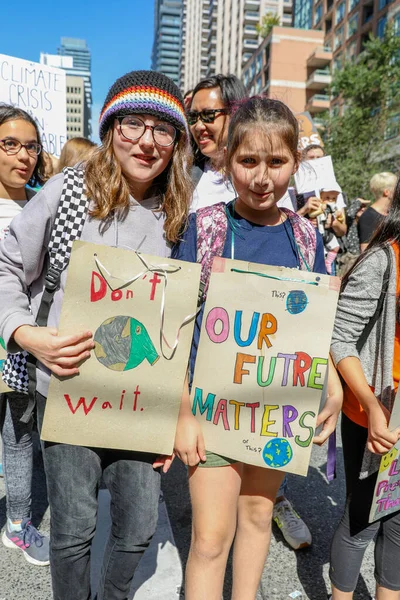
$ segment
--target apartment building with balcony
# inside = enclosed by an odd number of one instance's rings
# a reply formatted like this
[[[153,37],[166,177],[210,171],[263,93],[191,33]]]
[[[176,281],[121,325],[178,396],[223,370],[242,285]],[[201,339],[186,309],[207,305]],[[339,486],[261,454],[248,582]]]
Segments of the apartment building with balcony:
[[[323,32],[317,31],[280,27],[275,26],[243,68],[243,80],[249,95],[260,94],[283,101],[296,113],[308,110],[313,114],[319,111],[328,102],[325,108],[329,108],[329,97],[325,95],[326,87],[330,82],[329,61],[332,54],[324,49],[324,37]]]
[[[313,28],[321,28],[325,35],[324,45],[331,50],[332,54],[331,70],[340,69],[346,61],[354,61],[358,55],[362,51],[371,34],[377,37],[383,37],[387,22],[391,19],[400,34],[400,0],[318,0],[313,6]],[[397,136],[399,133],[400,114],[397,119]],[[338,103],[340,99],[331,101],[331,107]],[[396,130],[396,115],[394,121],[393,131]],[[390,126],[388,132],[392,130]]]
[[[306,85],[306,103],[304,108],[315,118],[315,115],[330,108],[330,97],[328,91],[328,87],[332,81],[331,72],[332,53],[330,47],[322,45],[317,47],[308,57],[306,63],[307,74]]]
[[[297,28],[320,30],[324,32],[324,46],[331,49],[333,57],[332,68],[340,68],[346,60],[353,60],[363,49],[371,33],[378,37],[383,37],[386,24],[389,18],[393,18],[398,25],[400,31],[400,0],[294,0],[293,15],[293,25]]]
[[[183,44],[181,64],[181,87],[185,90],[192,88],[203,77],[218,73],[232,73],[240,77],[242,73],[243,66],[253,55],[258,48],[262,40],[257,31],[257,25],[261,23],[263,16],[267,13],[278,14],[283,26],[290,26],[292,21],[292,0],[184,0],[183,31]]]
[[[178,85],[180,84],[180,67],[182,51],[183,11],[183,0],[155,0],[154,23],[154,37],[152,53],[152,60],[151,69],[161,72],[168,76]]]

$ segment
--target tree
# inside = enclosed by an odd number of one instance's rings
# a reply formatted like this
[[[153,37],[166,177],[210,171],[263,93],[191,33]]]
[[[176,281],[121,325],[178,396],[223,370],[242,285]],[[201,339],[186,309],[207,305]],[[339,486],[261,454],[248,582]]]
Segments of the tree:
[[[275,13],[269,12],[264,15],[261,21],[261,24],[256,24],[256,29],[258,33],[262,38],[267,38],[270,33],[273,27],[280,25],[280,19],[279,15]]]
[[[400,39],[392,26],[388,24],[383,38],[370,37],[362,53],[353,61],[346,61],[342,69],[335,70],[329,90],[333,98],[337,100],[336,107],[324,115],[325,127],[323,137],[327,153],[331,155],[333,160],[337,179],[350,198],[364,195],[369,196],[369,181],[373,174],[379,171],[393,169],[393,159],[389,158],[384,139],[384,135],[393,115],[399,112],[400,102]]]

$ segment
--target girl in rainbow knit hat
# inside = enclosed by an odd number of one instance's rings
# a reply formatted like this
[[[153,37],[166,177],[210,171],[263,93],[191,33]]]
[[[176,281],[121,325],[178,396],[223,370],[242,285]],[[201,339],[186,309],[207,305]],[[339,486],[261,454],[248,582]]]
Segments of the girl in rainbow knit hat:
[[[100,116],[100,137],[103,144],[88,160],[82,171],[74,169],[74,177],[81,181],[89,202],[81,237],[84,241],[111,246],[127,247],[157,256],[169,257],[171,243],[176,241],[186,218],[191,194],[191,183],[186,170],[190,160],[187,126],[182,95],[176,85],[167,76],[151,71],[134,71],[118,79],[110,89]],[[153,468],[154,455],[134,452],[45,442],[43,452],[51,514],[50,560],[54,598],[58,600],[87,600],[91,597],[90,582],[90,547],[95,532],[98,507],[97,495],[102,477],[110,492],[112,525],[97,595],[98,600],[126,600],[134,572],[156,529],[160,487],[160,472]],[[9,235],[0,247],[0,331],[9,352],[27,349],[37,360],[37,384],[36,399],[39,428],[42,422],[50,374],[62,377],[78,374],[80,363],[89,357],[94,347],[93,334],[89,331],[71,331],[69,335],[58,335],[58,323],[68,267],[62,272],[48,316],[48,327],[36,326],[36,317],[43,293],[47,249],[63,192],[64,174],[52,178],[11,223]],[[29,307],[29,289],[32,312]]]

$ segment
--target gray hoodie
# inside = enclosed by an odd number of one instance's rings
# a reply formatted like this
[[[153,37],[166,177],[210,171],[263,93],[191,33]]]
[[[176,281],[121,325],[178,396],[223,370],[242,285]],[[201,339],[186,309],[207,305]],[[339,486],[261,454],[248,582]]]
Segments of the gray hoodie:
[[[9,234],[0,244],[0,335],[5,341],[8,352],[16,352],[20,349],[11,336],[20,325],[35,325],[35,317],[39,307],[44,285],[44,263],[63,187],[63,174],[59,174],[51,179],[11,222]],[[151,198],[138,203],[131,197],[131,206],[125,218],[113,218],[106,228],[103,222],[88,216],[82,231],[81,240],[92,243],[123,247],[162,257],[170,257],[170,247],[165,238],[163,213],[154,211],[158,206],[158,198]],[[48,327],[58,327],[66,279],[66,270],[62,273],[60,289],[55,293],[48,320]],[[46,397],[49,381],[49,371],[40,363],[37,375],[37,390]]]

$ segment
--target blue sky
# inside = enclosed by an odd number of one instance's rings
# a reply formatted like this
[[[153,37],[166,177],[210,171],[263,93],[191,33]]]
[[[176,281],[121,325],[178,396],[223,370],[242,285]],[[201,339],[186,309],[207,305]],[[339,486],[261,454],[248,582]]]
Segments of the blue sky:
[[[132,0],[128,1],[116,0],[67,0],[35,0],[19,0],[18,3],[12,0],[2,2],[1,12],[2,30],[0,41],[0,53],[38,62],[41,51],[56,55],[61,37],[85,38],[92,55],[93,114],[92,123],[94,133],[97,132],[97,122],[99,113],[109,88],[116,79],[130,70],[150,68],[154,21],[154,0]]]

